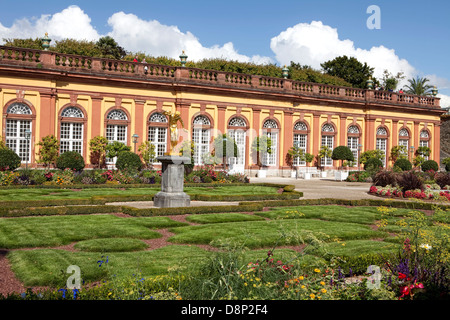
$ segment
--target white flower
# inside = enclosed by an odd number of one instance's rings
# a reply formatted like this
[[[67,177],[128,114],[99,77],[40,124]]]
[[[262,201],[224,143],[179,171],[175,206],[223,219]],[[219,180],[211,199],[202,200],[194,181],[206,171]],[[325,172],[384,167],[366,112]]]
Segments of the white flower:
[[[426,249],[424,250],[428,250],[427,251],[432,249],[432,246],[428,244],[422,244],[421,243],[420,248]]]

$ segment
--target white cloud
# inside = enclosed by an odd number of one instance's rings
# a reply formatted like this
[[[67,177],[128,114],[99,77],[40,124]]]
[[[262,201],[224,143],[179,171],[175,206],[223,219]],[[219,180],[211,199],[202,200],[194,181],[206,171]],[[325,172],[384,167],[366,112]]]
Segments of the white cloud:
[[[250,57],[238,53],[230,41],[222,45],[215,45],[211,47],[204,47],[196,37],[190,32],[181,32],[178,27],[165,25],[155,20],[149,21],[143,20],[133,14],[127,14],[123,12],[119,12],[112,15],[108,20],[108,24],[113,30],[108,34],[115,39],[119,44],[128,50],[136,52],[139,51],[144,52],[153,56],[166,56],[177,59],[184,49],[190,60],[196,61],[201,59],[218,57],[246,62],[264,63],[271,62],[270,58],[258,56]]]
[[[0,23],[0,40],[12,38],[39,38],[44,36],[47,31],[51,39],[54,40],[60,40],[66,38],[72,38],[80,40],[97,40],[100,36],[93,26],[91,24],[91,18],[82,10],[77,6],[69,6],[69,7],[53,15],[42,15],[38,18],[27,19],[27,18],[14,21],[13,25],[9,28],[4,26]]]
[[[393,74],[403,72],[407,79],[413,76],[416,72],[415,68],[409,64],[407,60],[399,58],[393,49],[389,49],[383,46],[373,47],[369,50],[356,48],[352,40],[340,40],[337,29],[325,25],[319,21],[313,21],[310,23],[300,23],[283,31],[277,36],[271,39],[270,47],[275,54],[278,61],[282,64],[290,64],[290,60],[305,65],[309,65],[316,69],[321,69],[320,63],[327,61],[343,55],[356,58],[361,62],[365,62],[370,66],[374,68],[374,76],[381,80],[383,72],[386,69]]]

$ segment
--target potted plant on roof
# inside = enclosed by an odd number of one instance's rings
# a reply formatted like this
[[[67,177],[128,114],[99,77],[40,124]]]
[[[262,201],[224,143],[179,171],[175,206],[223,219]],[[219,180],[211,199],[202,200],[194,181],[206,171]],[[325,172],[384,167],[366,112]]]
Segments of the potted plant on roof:
[[[256,153],[256,161],[257,165],[259,168],[258,173],[258,177],[263,177],[263,178],[267,176],[267,170],[264,169],[265,165],[263,161],[266,155],[272,153],[272,142],[270,138],[266,135],[262,135],[261,137],[256,137],[253,142],[252,145],[252,150],[255,155]]]
[[[326,158],[330,158],[332,155],[332,149],[327,146],[324,145],[323,147],[322,145],[317,156],[318,160],[318,167],[319,165],[322,169],[321,176],[322,178],[326,177],[326,171],[324,171],[324,166],[321,165],[321,159]]]
[[[337,171],[335,175],[335,179],[341,181],[347,179],[348,175],[348,170],[344,170],[343,167],[344,161],[354,161],[354,156],[352,152],[349,147],[345,146],[338,146],[333,150],[331,158],[334,160],[341,160],[341,163],[340,170]]]

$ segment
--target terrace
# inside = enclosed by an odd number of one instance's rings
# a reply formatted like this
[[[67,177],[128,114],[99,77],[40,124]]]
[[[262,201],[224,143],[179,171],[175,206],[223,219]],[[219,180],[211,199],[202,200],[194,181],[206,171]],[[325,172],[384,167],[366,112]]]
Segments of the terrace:
[[[301,98],[318,98],[353,102],[423,108],[440,110],[440,99],[435,96],[421,96],[394,92],[334,86],[325,84],[295,81],[285,78],[276,78],[257,75],[252,75],[217,71],[179,66],[168,66],[102,58],[97,58],[67,54],[63,54],[49,51],[0,46],[0,69],[12,71],[25,68],[29,70],[36,69],[59,73],[98,76],[114,78],[119,77],[123,79],[127,78],[142,82],[156,82],[169,84],[172,86],[189,84],[203,87],[208,86],[241,90],[263,91],[267,93],[283,94]]]

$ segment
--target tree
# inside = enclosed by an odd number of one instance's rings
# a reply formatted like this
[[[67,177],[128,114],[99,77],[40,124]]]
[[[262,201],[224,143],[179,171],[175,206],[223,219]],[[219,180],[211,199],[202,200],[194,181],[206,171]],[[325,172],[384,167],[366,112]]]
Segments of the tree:
[[[419,95],[424,96],[431,95],[432,93],[431,91],[433,87],[431,85],[425,84],[430,80],[426,78],[415,77],[417,78],[408,79],[409,85],[405,85],[405,92],[411,94]]]
[[[299,159],[299,161],[305,161],[305,154],[304,150],[296,146],[294,146],[289,149],[286,157],[287,163],[289,166],[293,167],[295,159]]]
[[[139,151],[146,168],[151,168],[152,164],[155,160],[156,153],[155,152],[155,145],[149,141],[145,141],[139,146],[138,151]]]
[[[375,150],[368,150],[360,154],[360,158],[359,162],[362,164],[366,164],[367,161],[371,158],[375,158],[381,161],[385,158],[385,152],[381,150],[377,149]]]
[[[342,166],[344,161],[354,161],[354,156],[352,152],[349,147],[345,146],[337,146],[333,151],[331,157],[334,160],[341,160],[342,162],[341,166]]]
[[[131,151],[131,147],[129,146],[127,146],[123,143],[117,141],[113,141],[115,142],[109,143],[106,147],[106,157],[110,159],[111,159],[118,156],[118,154],[122,151]]]
[[[328,158],[332,156],[332,149],[325,145],[321,146],[321,147],[317,156],[318,158],[318,163],[320,167],[321,165],[321,159],[326,157]]]
[[[237,157],[238,155],[238,148],[236,143],[235,140],[226,134],[221,134],[223,135],[219,135],[214,139],[213,143],[214,149],[214,156],[220,159],[222,159],[224,164],[228,163],[227,162],[226,158]]]
[[[407,159],[408,151],[406,146],[401,145],[399,146],[395,146],[391,148],[391,151],[390,156],[392,161],[395,162],[400,159]]]
[[[326,74],[342,78],[349,83],[354,87],[361,88],[366,88],[366,81],[373,75],[374,69],[368,66],[367,63],[363,63],[359,62],[356,58],[352,57],[348,57],[344,55],[323,63],[321,65]]]
[[[98,169],[99,168],[104,164],[105,160],[106,152],[106,148],[108,144],[108,140],[105,137],[101,136],[97,136],[93,138],[89,142],[91,154],[90,156],[91,158],[91,163],[94,165],[98,165]]]
[[[398,85],[399,81],[405,78],[405,77],[402,72],[398,72],[395,76],[387,70],[384,70],[383,75],[382,81],[382,85],[384,88],[384,90],[391,91],[395,91]]]
[[[120,46],[118,44],[113,38],[109,36],[106,36],[99,39],[96,44],[97,47],[101,52],[102,57],[116,59],[122,59],[127,54],[125,50]]]
[[[53,135],[50,135],[43,137],[41,141],[36,145],[40,146],[40,150],[36,153],[40,158],[36,161],[39,163],[43,163],[45,167],[49,167],[51,164],[56,165],[56,161],[58,157],[60,144],[57,138]]]
[[[264,154],[271,154],[272,152],[272,140],[267,135],[263,135],[260,137],[256,137],[253,142],[252,145],[252,151],[257,154],[256,155],[256,162],[260,169],[261,167],[262,169],[263,163],[261,161],[261,156]]]

